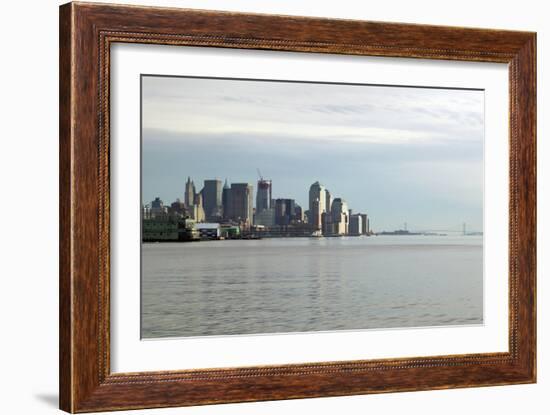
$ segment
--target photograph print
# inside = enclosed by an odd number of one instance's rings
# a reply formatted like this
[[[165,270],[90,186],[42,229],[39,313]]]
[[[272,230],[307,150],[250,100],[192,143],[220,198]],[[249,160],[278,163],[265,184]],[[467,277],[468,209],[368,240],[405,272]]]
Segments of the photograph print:
[[[141,339],[180,337],[245,335],[483,325],[483,288],[484,90],[476,89],[245,79],[141,75]]]

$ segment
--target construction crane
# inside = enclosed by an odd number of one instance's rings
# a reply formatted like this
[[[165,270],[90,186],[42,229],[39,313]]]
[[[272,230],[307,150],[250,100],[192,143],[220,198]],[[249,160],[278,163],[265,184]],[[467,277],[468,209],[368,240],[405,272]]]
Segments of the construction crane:
[[[257,172],[259,177],[261,181],[263,181],[263,177],[259,168],[257,168]]]

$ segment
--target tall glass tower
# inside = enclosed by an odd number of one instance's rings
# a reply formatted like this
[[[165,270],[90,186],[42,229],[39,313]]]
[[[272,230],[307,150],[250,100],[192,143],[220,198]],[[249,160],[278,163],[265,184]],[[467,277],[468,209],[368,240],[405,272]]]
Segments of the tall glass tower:
[[[222,211],[222,181],[217,179],[211,179],[209,180],[204,180],[204,186],[202,190],[203,204],[206,217],[209,220],[213,218],[217,218],[221,217]]]
[[[315,230],[322,230],[322,215],[326,210],[326,200],[327,200],[325,187],[317,181],[310,186],[309,195],[309,200],[310,222]]]
[[[257,183],[258,187],[256,197],[256,214],[260,213],[264,210],[271,208],[272,194],[272,181],[268,180],[260,179]]]

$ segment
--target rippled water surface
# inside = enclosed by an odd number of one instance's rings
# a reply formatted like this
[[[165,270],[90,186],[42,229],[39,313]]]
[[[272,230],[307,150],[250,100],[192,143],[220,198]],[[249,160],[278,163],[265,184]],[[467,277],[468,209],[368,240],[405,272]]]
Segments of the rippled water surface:
[[[257,240],[205,241],[193,243],[174,243],[142,244],[142,338],[298,332],[477,324],[483,323],[483,259],[482,238],[475,236],[378,236],[374,237],[313,238],[286,238]]]

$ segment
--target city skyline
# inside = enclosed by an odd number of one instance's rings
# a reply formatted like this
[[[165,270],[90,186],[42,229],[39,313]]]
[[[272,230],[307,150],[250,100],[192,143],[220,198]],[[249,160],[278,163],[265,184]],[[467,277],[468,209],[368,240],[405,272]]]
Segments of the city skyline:
[[[196,204],[196,195],[202,194],[205,187],[197,191],[197,187],[194,180],[189,175],[185,184],[185,190],[183,198],[178,197],[172,200],[163,198],[158,196],[148,201],[142,200],[141,206],[150,208],[154,203],[159,201],[167,206],[179,202],[183,205],[188,206]],[[225,191],[230,184],[245,185],[251,186],[253,192],[251,197],[253,208],[253,214],[250,216],[254,217],[262,211],[267,210],[265,206],[258,208],[258,201],[262,206],[265,202],[260,200],[260,193],[254,189],[260,189],[260,183],[269,182],[269,195],[271,195],[272,187],[272,180],[260,176],[256,183],[256,187],[251,183],[247,182],[237,183],[230,183],[227,179],[223,180],[216,178],[204,179],[203,183],[218,181],[224,183],[222,189],[222,205],[227,204],[224,200],[225,196]],[[468,232],[481,233],[483,230],[471,229],[465,221],[460,223],[455,223],[450,226],[447,225],[441,226],[436,229],[413,225],[413,231],[435,231],[458,232],[465,234],[467,229]],[[324,210],[336,200],[343,202],[350,210],[366,216],[368,212],[364,210],[359,210],[351,208],[345,199],[340,197],[335,198],[326,187],[317,181],[308,188],[311,193],[312,187],[319,185],[326,191],[326,201]],[[272,202],[283,200],[291,200],[299,208],[304,211],[304,216],[311,211],[311,207],[306,212],[307,203],[304,207],[301,203],[297,203],[296,199],[281,197],[271,197],[267,208],[275,208]],[[406,221],[396,224],[395,228],[381,229],[377,229],[377,232],[393,230],[410,230],[410,223]],[[193,198],[188,198],[188,189],[192,189]],[[208,217],[205,213],[204,222],[208,221]],[[369,214],[369,224],[372,219]],[[309,200],[311,203],[311,194]],[[350,220],[354,218],[350,217]]]
[[[259,178],[257,182],[256,205],[254,206],[254,189],[251,183],[223,183],[218,179],[203,179],[203,188],[198,192],[194,181],[189,175],[186,181],[183,201],[179,198],[169,204],[157,197],[149,203],[142,203],[142,240],[147,241],[189,241],[201,239],[223,239],[277,237],[363,236],[371,235],[370,220],[367,213],[354,211],[342,197],[333,197],[330,191],[317,181],[310,185],[308,195],[308,211],[299,205],[294,198],[272,197],[272,181],[263,177],[258,169]]]
[[[254,192],[254,207],[256,210],[258,204],[257,195],[259,177],[254,180],[232,180],[228,177],[211,177],[197,180],[191,175],[187,175],[184,179],[183,191],[174,197],[162,197],[164,196],[153,192],[154,196],[152,197],[143,197],[142,204],[148,204],[156,198],[159,198],[166,202],[173,202],[178,199],[183,202],[185,200],[186,180],[190,179],[194,186],[194,193],[200,193],[204,187],[202,184],[206,181],[211,181],[216,180],[221,181],[223,191],[223,185],[227,182],[228,184],[235,183],[245,183],[253,186]],[[298,197],[286,197],[290,196],[283,191],[281,193],[273,192],[271,199],[290,198],[296,200],[299,205],[306,207],[308,206],[308,199],[307,195],[310,185],[317,180],[310,180],[308,184],[305,185],[306,190],[301,199]],[[264,181],[268,181],[272,183],[277,182],[269,178],[263,178]],[[174,192],[169,192],[172,194],[177,194]]]
[[[158,196],[167,201],[183,200],[185,180],[189,175],[198,178],[253,184],[256,203],[257,167],[273,184],[273,198],[291,198],[308,210],[307,188],[316,180],[335,193],[333,197],[343,196],[354,211],[366,212],[375,219],[376,229],[396,229],[407,221],[410,227],[427,229],[453,226],[458,228],[465,222],[474,230],[483,230],[483,91],[290,83],[281,82],[157,77],[143,77],[143,175],[142,192],[143,202],[147,203]]]

